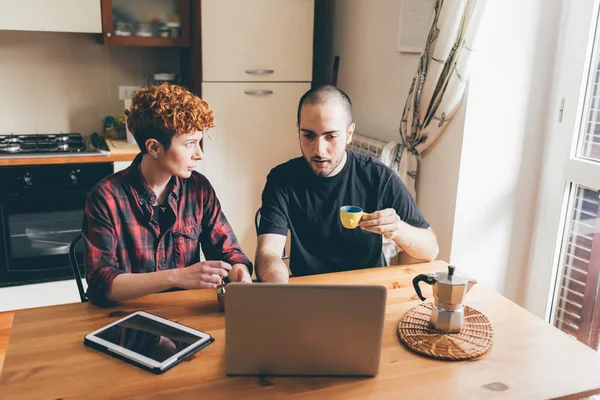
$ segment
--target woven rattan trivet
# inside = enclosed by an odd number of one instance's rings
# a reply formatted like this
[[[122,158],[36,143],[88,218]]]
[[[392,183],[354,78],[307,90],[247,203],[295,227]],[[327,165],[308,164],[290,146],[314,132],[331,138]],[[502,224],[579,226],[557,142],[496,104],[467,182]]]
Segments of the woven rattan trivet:
[[[412,308],[403,316],[398,325],[398,334],[401,341],[408,347],[414,351],[433,358],[448,360],[465,360],[475,358],[485,353],[491,348],[493,340],[493,328],[488,318],[477,310],[464,305],[465,325],[459,333],[443,333],[433,329],[429,321],[433,305],[431,301]]]

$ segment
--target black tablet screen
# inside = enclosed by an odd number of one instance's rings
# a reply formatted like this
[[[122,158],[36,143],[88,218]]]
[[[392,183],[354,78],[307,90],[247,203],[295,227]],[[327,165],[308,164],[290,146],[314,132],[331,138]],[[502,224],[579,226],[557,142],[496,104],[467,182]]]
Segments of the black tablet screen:
[[[176,328],[142,316],[136,315],[121,322],[97,334],[97,337],[152,359],[158,362],[162,362],[189,346],[189,345],[198,341],[201,337],[181,330]]]

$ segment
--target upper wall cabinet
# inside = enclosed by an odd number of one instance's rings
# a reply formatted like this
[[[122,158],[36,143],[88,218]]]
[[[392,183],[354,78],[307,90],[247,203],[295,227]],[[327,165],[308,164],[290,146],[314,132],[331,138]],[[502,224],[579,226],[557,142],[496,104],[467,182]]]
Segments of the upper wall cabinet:
[[[308,82],[312,80],[313,33],[314,17],[314,0],[201,0],[202,72],[202,79],[206,82],[233,81],[291,81]]]
[[[100,2],[96,0],[20,0],[16,1],[0,1],[0,30],[46,31],[88,33],[102,33]]]
[[[103,43],[109,45],[142,46],[159,46],[188,47],[190,43],[190,0],[101,0]]]

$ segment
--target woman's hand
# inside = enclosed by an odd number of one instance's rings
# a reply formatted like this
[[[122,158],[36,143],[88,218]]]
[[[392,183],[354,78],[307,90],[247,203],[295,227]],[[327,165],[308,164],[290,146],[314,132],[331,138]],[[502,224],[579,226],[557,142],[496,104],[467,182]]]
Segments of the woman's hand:
[[[247,268],[244,264],[235,264],[229,273],[228,277],[231,282],[252,283],[252,279],[250,274]]]
[[[220,261],[202,261],[184,268],[180,268],[171,270],[173,274],[172,277],[173,286],[185,289],[195,289],[216,288],[229,273],[232,269],[230,264]]]

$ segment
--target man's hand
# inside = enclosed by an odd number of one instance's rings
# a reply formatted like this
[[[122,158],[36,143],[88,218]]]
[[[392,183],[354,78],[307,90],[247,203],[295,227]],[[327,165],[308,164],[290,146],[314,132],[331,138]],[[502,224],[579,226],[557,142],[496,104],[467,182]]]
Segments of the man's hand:
[[[235,264],[232,268],[228,275],[230,282],[252,283],[252,279],[247,268],[244,264]]]
[[[227,276],[232,267],[227,263],[220,261],[202,261],[184,268],[172,269],[172,280],[173,286],[185,289],[193,289],[216,288],[221,282],[223,278]]]
[[[431,228],[417,228],[401,220],[394,209],[385,209],[368,214],[364,214],[359,225],[362,229],[377,234],[381,234],[387,238],[391,239],[411,257],[418,260],[431,261],[435,259],[439,251],[436,237]]]
[[[364,230],[374,233],[382,235],[389,239],[393,239],[400,233],[401,219],[393,208],[389,208],[368,214],[365,213],[361,219],[359,226]]]

